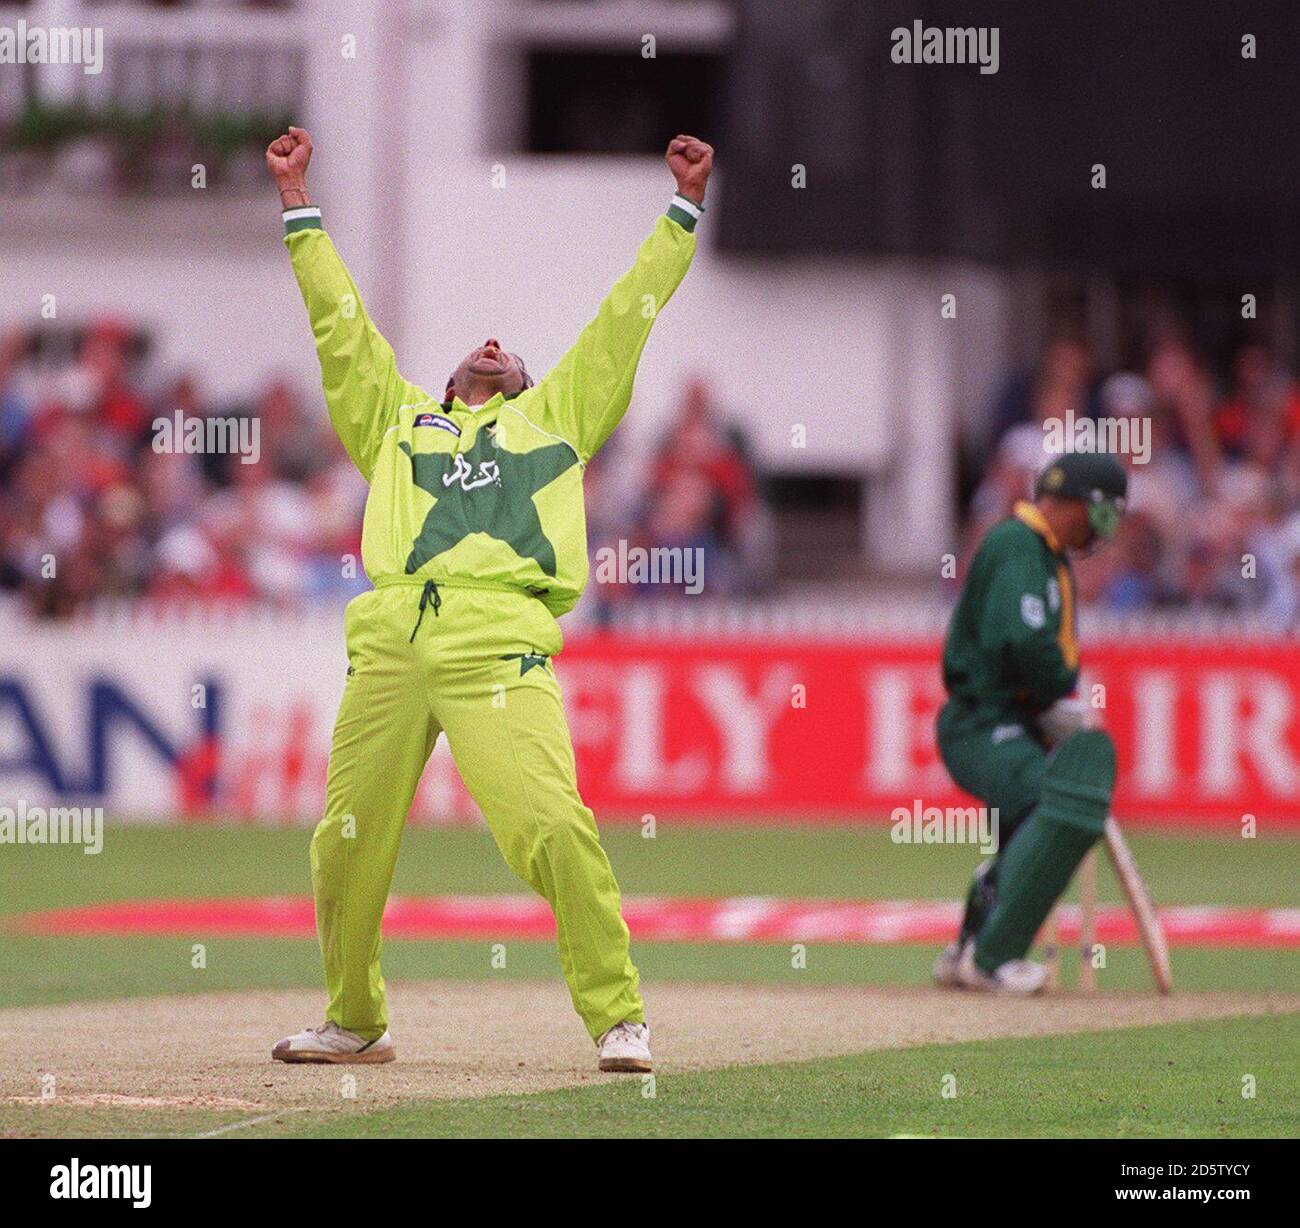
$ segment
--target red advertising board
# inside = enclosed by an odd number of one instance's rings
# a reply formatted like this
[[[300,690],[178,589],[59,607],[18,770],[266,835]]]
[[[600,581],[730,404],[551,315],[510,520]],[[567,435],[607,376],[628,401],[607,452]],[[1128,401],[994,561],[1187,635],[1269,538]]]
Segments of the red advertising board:
[[[897,806],[963,804],[936,755],[932,726],[943,697],[935,640],[678,639],[591,636],[575,639],[559,660],[585,798],[602,814],[662,814],[743,818],[761,814],[847,820],[886,816]],[[1114,812],[1125,819],[1174,824],[1238,821],[1250,813],[1266,826],[1300,827],[1300,652],[1292,641],[1143,640],[1090,643],[1081,688],[1117,742],[1121,771]]]
[[[605,819],[653,814],[690,818],[882,820],[898,807],[966,805],[937,758],[932,729],[943,696],[936,634],[800,636],[728,630],[725,634],[575,634],[558,660],[585,800]],[[0,800],[103,806],[111,817],[155,819],[313,822],[323,808],[329,742],[346,666],[340,629],[335,623],[270,620],[196,634],[184,624],[130,623],[99,637],[61,626],[26,629],[22,639],[0,637]],[[1262,829],[1300,831],[1300,641],[1147,634],[1087,642],[1081,690],[1116,739],[1121,772],[1114,813],[1126,822],[1237,824],[1254,814]],[[444,744],[435,751],[410,811],[414,823],[470,822],[476,813]]]

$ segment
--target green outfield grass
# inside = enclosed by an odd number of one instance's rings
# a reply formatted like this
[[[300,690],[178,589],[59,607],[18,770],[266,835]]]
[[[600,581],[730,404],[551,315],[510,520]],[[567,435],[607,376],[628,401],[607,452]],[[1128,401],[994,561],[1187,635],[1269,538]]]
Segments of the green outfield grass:
[[[675,824],[661,820],[655,840],[643,839],[637,827],[610,826],[603,836],[625,893],[711,896],[756,894],[875,898],[957,898],[976,859],[969,848],[894,846],[884,826],[833,827]],[[97,857],[67,847],[7,846],[0,852],[0,906],[5,914],[122,899],[310,893],[307,828],[112,826]],[[283,988],[318,984],[320,968],[314,942],[307,939],[234,939],[215,937],[46,937],[8,933],[0,944],[0,1006],[66,1002],[80,999],[243,988]],[[1292,905],[1300,872],[1300,840],[1133,833],[1131,843],[1161,903]],[[785,944],[642,943],[635,950],[645,978],[917,984],[926,981],[932,952],[923,947],[814,946],[807,971],[793,972]],[[484,830],[408,830],[393,889],[408,894],[521,892]],[[509,973],[491,970],[486,942],[394,941],[386,945],[385,968],[390,978],[553,976],[559,970],[550,942],[513,942]],[[1300,952],[1178,949],[1174,954],[1180,988],[1293,989],[1300,985]],[[1140,951],[1116,950],[1101,978],[1104,988],[1146,988],[1149,982]],[[209,950],[206,970],[192,969],[190,942],[202,939]],[[1119,901],[1119,892],[1103,864],[1099,891],[1103,901]]]
[[[6,936],[0,942],[0,1007],[55,1004],[90,999],[229,990],[315,987],[321,983],[319,952],[313,939],[205,939],[207,967],[193,970],[190,938],[81,938]],[[792,970],[789,944],[634,943],[633,955],[650,996],[657,980],[717,981],[807,984],[927,984],[938,946],[866,947],[849,944],[810,946],[807,969]],[[510,942],[508,970],[491,969],[489,942],[392,940],[384,945],[384,972],[390,983],[436,979],[527,980],[561,975],[552,942]],[[1179,990],[1296,991],[1300,984],[1300,957],[1295,952],[1179,949],[1173,955]],[[1143,954],[1135,949],[1112,950],[1108,967],[1099,974],[1101,989],[1151,989],[1151,977]],[[1073,971],[1066,961],[1064,984],[1072,984]]]
[[[423,1102],[367,1111],[364,1101],[325,1111],[258,1113],[235,1109],[6,1104],[0,1116],[0,1133],[78,1136],[202,1135],[411,1136],[1009,1136],[1288,1136],[1297,1133],[1300,1016],[1279,1016],[866,1053],[836,1059],[657,1076],[652,1097],[636,1077],[537,1095]],[[894,846],[885,826],[687,825],[661,820],[653,841],[634,826],[610,826],[603,835],[625,893],[712,896],[761,894],[837,898],[958,898],[978,857],[969,848]],[[308,828],[111,826],[98,857],[69,848],[4,846],[0,851],[0,919],[35,910],[119,900],[308,894]],[[235,939],[216,936],[38,937],[11,931],[0,936],[0,1007],[176,993],[319,986],[319,955],[312,939]],[[899,985],[926,983],[933,949],[835,944],[809,946],[807,969],[792,969],[788,944],[637,943],[634,950],[651,1002],[656,980]],[[1300,872],[1300,839],[1243,840],[1229,833],[1130,833],[1136,855],[1158,899],[1165,904],[1291,906]],[[408,831],[393,889],[410,894],[522,892],[483,830],[459,828]],[[507,971],[492,968],[489,942],[389,940],[384,951],[389,980],[558,978],[558,959],[551,942],[511,942]],[[1300,951],[1180,949],[1173,954],[1180,989],[1284,990],[1300,989]],[[1151,988],[1142,952],[1118,949],[1099,978],[1103,989]],[[1103,902],[1119,902],[1119,892],[1103,861],[1099,891]],[[191,968],[191,942],[207,946],[207,968]],[[1243,1076],[1254,1075],[1259,1095],[1242,1099]],[[942,1080],[955,1075],[957,1097],[942,1098]]]
[[[715,896],[761,894],[847,898],[959,898],[979,857],[971,847],[893,845],[886,825],[810,825],[690,824],[661,819],[655,839],[644,839],[636,825],[608,825],[601,834],[625,893]],[[118,899],[309,893],[309,827],[275,828],[232,825],[135,825],[108,826],[103,852],[93,857],[66,846],[11,846],[0,847],[0,911],[7,913]],[[1130,831],[1130,842],[1157,899],[1166,904],[1293,905],[1300,872],[1300,838],[1241,839],[1228,824],[1222,835]],[[496,893],[525,890],[506,868],[485,830],[479,828],[407,829],[393,890],[407,894]],[[1118,892],[1103,864],[1101,899],[1119,901]]]

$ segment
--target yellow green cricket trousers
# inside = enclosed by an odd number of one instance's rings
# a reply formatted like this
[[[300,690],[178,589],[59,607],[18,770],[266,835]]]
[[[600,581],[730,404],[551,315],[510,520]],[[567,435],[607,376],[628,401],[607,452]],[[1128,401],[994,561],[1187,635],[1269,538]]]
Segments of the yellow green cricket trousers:
[[[620,1021],[642,1022],[643,1008],[617,885],[593,820],[577,789],[573,751],[551,658],[562,646],[560,629],[541,601],[519,589],[398,579],[353,599],[346,611],[348,675],[330,751],[325,814],[312,839],[311,860],[318,930],[330,999],[327,1019],[369,1040],[387,1028],[384,980],[381,973],[381,924],[407,812],[439,732],[445,732],[457,767],[510,868],[548,901],[556,917],[559,957],[575,1008],[594,1039]]]

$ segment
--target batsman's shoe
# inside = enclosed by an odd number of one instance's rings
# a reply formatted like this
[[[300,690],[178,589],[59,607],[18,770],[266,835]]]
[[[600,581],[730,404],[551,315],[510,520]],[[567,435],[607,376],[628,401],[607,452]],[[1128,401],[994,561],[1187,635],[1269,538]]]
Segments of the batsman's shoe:
[[[370,1043],[330,1021],[317,1027],[305,1029],[278,1042],[272,1050],[272,1059],[290,1063],[375,1064],[390,1062],[396,1059],[395,1045],[389,1031]]]
[[[978,967],[974,958],[974,943],[970,942],[962,953],[958,970],[959,981],[963,988],[984,992],[1021,996],[1028,996],[1039,993],[1044,987],[1047,979],[1047,970],[1041,965],[1028,960],[1017,959],[1004,962],[991,975]]]
[[[947,946],[934,963],[932,970],[933,981],[937,986],[945,988],[959,988],[963,985],[960,976],[960,967],[965,948],[959,941],[954,941]],[[966,947],[973,946],[973,942],[968,940]]]
[[[653,1069],[649,1041],[649,1029],[646,1023],[633,1023],[625,1021],[616,1025],[603,1034],[597,1042],[599,1070],[607,1072],[648,1073]]]

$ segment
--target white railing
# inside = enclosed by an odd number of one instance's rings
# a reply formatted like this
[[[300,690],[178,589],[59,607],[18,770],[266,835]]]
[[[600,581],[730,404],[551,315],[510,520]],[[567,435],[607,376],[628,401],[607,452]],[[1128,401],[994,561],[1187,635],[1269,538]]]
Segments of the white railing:
[[[606,622],[598,624],[591,605],[586,603],[561,623],[571,636],[604,628],[615,633],[652,637],[715,637],[734,640],[768,637],[833,640],[846,638],[897,639],[931,638],[942,635],[951,612],[950,603],[918,598],[899,600],[835,597],[815,598],[793,596],[750,600],[683,599],[675,601],[652,600],[624,605]],[[104,634],[145,624],[220,634],[279,625],[338,627],[341,635],[342,604],[309,604],[289,609],[267,605],[224,605],[219,603],[163,604],[143,601],[99,601],[77,616],[72,624]],[[1283,630],[1251,615],[1232,616],[1192,611],[1152,611],[1121,614],[1085,607],[1080,615],[1085,639],[1168,638],[1213,641],[1218,644],[1281,641],[1295,644],[1300,666],[1300,629]],[[33,620],[19,601],[10,598],[0,601],[0,629],[19,638],[25,628],[51,625],[47,620]]]
[[[0,125],[11,123],[23,107],[34,101],[53,107],[79,106],[95,112],[116,106],[141,109],[154,106],[187,107],[208,113],[288,109],[299,103],[305,84],[306,23],[309,15],[300,9],[270,10],[208,4],[176,10],[86,3],[82,0],[66,0],[58,4],[0,5],[0,27],[16,30],[84,28],[103,31],[103,71],[87,73],[77,64],[4,65],[0,72]]]

